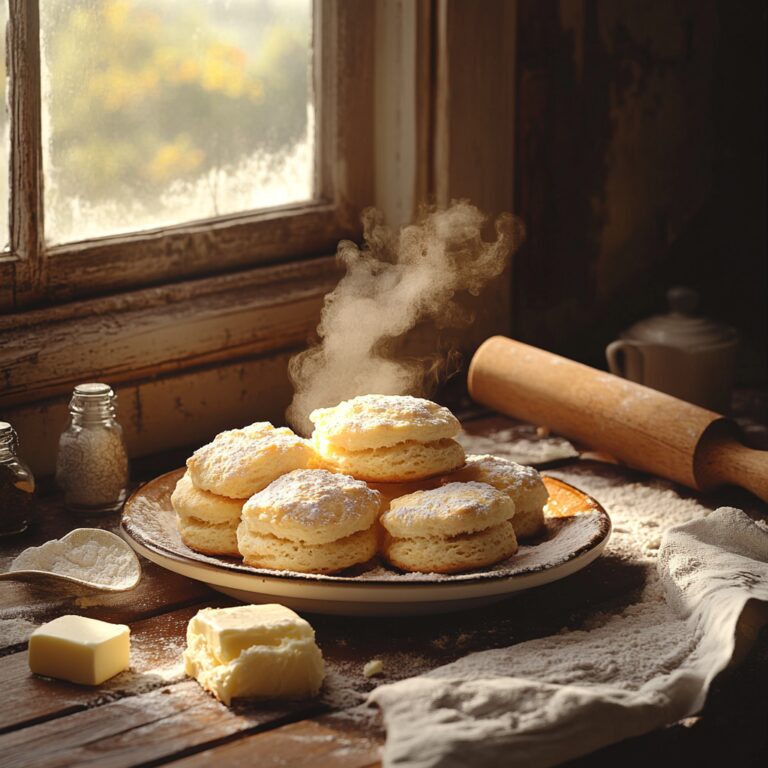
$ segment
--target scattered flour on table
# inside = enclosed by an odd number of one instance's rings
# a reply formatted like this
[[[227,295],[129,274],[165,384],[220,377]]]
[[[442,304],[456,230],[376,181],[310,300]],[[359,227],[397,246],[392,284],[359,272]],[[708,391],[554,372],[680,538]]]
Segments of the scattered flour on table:
[[[130,668],[108,681],[102,686],[103,698],[100,703],[130,695],[131,696],[145,693],[183,681],[186,677],[182,655],[185,648],[185,640],[173,638],[165,641],[159,655],[168,661],[158,663],[158,649],[154,644],[151,650],[144,647],[140,641],[132,642],[130,657]]]
[[[708,515],[711,510],[695,500],[681,497],[667,481],[654,479],[639,483],[628,482],[610,471],[599,475],[591,467],[576,466],[547,473],[579,488],[597,499],[611,517],[613,528],[604,556],[611,556],[644,569],[645,583],[640,595],[633,595],[634,603],[605,613],[595,612],[574,631],[564,630],[557,634],[513,646],[472,654],[428,673],[425,678],[447,678],[460,673],[462,678],[490,678],[503,674],[533,678],[557,684],[616,684],[621,681],[630,686],[638,685],[652,677],[671,672],[690,654],[696,642],[686,624],[667,606],[662,585],[656,571],[656,552],[661,535],[666,528]],[[447,644],[448,638],[436,637],[432,644],[439,648]],[[625,640],[618,649],[616,641],[617,632]]]
[[[340,661],[336,660],[327,664],[325,677],[319,701],[334,710],[354,719],[363,719],[371,717],[376,712],[365,704],[368,693],[384,679],[389,683],[417,675],[428,666],[426,658],[400,652],[388,652],[376,659],[383,665],[376,678],[366,676],[358,660]]]
[[[108,606],[116,602],[121,597],[111,594],[101,595],[97,595],[78,597],[74,599],[75,606],[79,609],[83,609],[95,607],[101,607]]]
[[[582,465],[551,473],[597,498],[613,520],[613,535],[605,554],[642,570],[645,576],[642,591],[627,598],[633,602],[603,613],[593,613],[578,629],[470,655],[421,675],[373,690],[368,702],[381,706],[389,733],[384,758],[385,765],[410,765],[465,764],[469,756],[479,764],[500,765],[522,758],[532,765],[551,765],[581,754],[618,739],[658,727],[700,707],[711,677],[728,662],[738,608],[748,598],[767,600],[768,542],[755,534],[767,526],[755,526],[743,512],[725,507],[714,511],[698,501],[678,494],[670,482],[654,479],[632,484],[611,471]],[[657,552],[662,535],[672,526],[690,524],[670,534],[662,551],[664,559],[657,571]],[[592,727],[598,717],[602,730]]]
[[[559,460],[576,458],[578,453],[572,444],[562,437],[537,436],[536,430],[530,437],[523,437],[520,432],[529,431],[531,427],[511,427],[483,435],[474,435],[463,432],[456,438],[468,454],[482,455],[489,454],[499,456],[523,464],[537,465]]]
[[[37,623],[21,618],[13,618],[9,619],[0,619],[0,649],[27,642],[31,633],[38,627]]]

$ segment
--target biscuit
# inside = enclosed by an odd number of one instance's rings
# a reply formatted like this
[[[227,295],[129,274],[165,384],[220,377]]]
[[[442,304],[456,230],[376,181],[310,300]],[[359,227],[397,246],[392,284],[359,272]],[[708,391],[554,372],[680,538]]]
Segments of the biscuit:
[[[373,526],[367,530],[362,530],[331,542],[320,544],[310,544],[252,532],[245,522],[241,522],[237,532],[238,542],[245,564],[255,567],[309,573],[333,573],[370,560],[376,553],[378,546],[377,533]]]
[[[515,503],[515,515],[512,521],[518,539],[533,535],[542,529],[544,520],[543,509],[549,494],[539,472],[532,467],[518,464],[506,459],[489,455],[469,455],[466,461],[466,466],[441,479],[443,483],[474,481],[488,484],[510,496]]]
[[[425,479],[461,467],[465,460],[464,448],[453,439],[444,439],[426,443],[407,441],[396,445],[362,450],[349,451],[325,440],[315,434],[313,438],[316,451],[324,466],[335,471],[347,473],[359,479],[373,482],[384,483],[388,482],[401,483]]]
[[[222,524],[217,525],[177,514],[177,526],[181,539],[186,546],[195,551],[210,555],[222,555],[240,558],[236,532],[236,525]]]
[[[241,511],[246,499],[233,499],[215,494],[196,488],[192,482],[189,472],[186,472],[178,482],[171,496],[171,503],[175,511],[182,517],[191,517],[215,525],[228,524],[234,528],[240,521]]]
[[[515,513],[515,505],[509,496],[484,483],[474,482],[461,483],[455,482],[430,490],[417,492],[393,500],[388,511],[381,516],[381,524],[391,536],[396,538],[447,537],[476,532],[497,526],[509,520]]]
[[[506,559],[515,553],[518,548],[513,526],[508,521],[490,528],[475,532],[451,537],[394,538],[386,534],[383,545],[383,552],[388,561],[397,568],[407,571],[445,573],[453,573],[491,565]]]
[[[276,428],[267,422],[258,422],[242,429],[229,430],[221,433],[211,442],[197,450],[186,462],[191,480],[197,488],[219,495],[237,499],[245,499],[261,490],[278,477],[295,469],[307,467],[312,460],[312,447],[307,441],[297,436],[289,428]]]
[[[299,469],[282,476],[247,501],[243,507],[242,518],[245,525],[253,534],[270,535],[294,542],[301,542],[307,545],[327,544],[370,528],[378,517],[382,497],[363,482],[343,474],[336,474],[323,470]]]
[[[517,541],[510,520],[515,513],[514,503],[508,495],[484,483],[469,482],[447,484],[431,490],[420,491],[392,500],[389,509],[379,518],[384,531],[383,554],[392,565],[407,571],[450,573],[491,565],[517,552]]]
[[[315,434],[324,440],[347,451],[358,451],[386,447],[405,442],[433,443],[456,436],[460,430],[459,422],[448,409],[428,400],[409,396],[368,394],[344,401],[331,408],[315,409],[308,418],[315,424]]]

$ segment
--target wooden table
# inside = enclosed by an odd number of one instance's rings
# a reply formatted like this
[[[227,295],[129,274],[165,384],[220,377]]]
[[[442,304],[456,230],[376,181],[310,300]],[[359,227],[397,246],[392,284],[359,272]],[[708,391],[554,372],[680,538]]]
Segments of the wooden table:
[[[132,626],[132,670],[95,689],[31,676],[24,642],[0,647],[0,763],[4,768],[88,765],[106,768],[121,766],[300,766],[354,768],[377,765],[384,736],[381,726],[353,717],[351,711],[375,685],[426,671],[476,650],[500,647],[559,631],[595,611],[608,609],[641,585],[642,573],[605,555],[576,575],[490,607],[423,619],[386,619],[309,616],[327,664],[328,678],[318,701],[290,705],[237,703],[229,709],[202,691],[194,680],[185,679],[178,665],[188,619],[201,607],[233,603],[207,587],[142,560],[143,578],[137,589],[122,595],[67,598],[10,582],[0,582],[0,626],[12,629],[18,618],[36,624],[72,612]],[[657,732],[618,744],[568,764],[574,766],[644,766],[655,761],[659,765],[758,765],[765,754],[768,717],[768,632],[764,631],[744,664],[717,680],[702,715]],[[115,529],[118,520],[85,520],[68,514],[55,496],[40,501],[40,520],[35,530],[0,545],[0,566],[4,570],[17,552],[85,524]],[[707,500],[712,503],[764,509],[749,495],[732,490]],[[178,455],[140,464],[139,471],[147,479],[180,464]],[[499,416],[467,423],[469,429],[482,434],[511,423]],[[376,657],[384,662],[384,676],[368,679],[362,674],[365,662]],[[596,471],[617,472],[637,482],[642,476],[624,469],[595,464]]]

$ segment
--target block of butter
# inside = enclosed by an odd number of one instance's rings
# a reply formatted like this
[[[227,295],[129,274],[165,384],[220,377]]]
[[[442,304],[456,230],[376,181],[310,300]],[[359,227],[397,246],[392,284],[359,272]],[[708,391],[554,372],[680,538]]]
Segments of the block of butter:
[[[187,648],[184,654],[185,670],[188,675],[197,679],[201,686],[227,705],[236,697],[283,699],[299,699],[313,697],[319,692],[324,675],[324,664],[311,625],[291,610],[279,604],[244,605],[221,609],[211,608],[202,609],[189,622],[187,632]]]
[[[29,665],[32,672],[85,685],[98,685],[129,667],[130,659],[130,629],[127,625],[110,623],[77,615],[64,615],[38,627],[32,634],[29,641]]]

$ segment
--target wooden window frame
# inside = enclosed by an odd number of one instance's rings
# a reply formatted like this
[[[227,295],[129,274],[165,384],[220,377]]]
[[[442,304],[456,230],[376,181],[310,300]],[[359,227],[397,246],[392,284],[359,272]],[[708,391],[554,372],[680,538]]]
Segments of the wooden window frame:
[[[373,5],[355,0],[315,0],[315,78],[317,135],[316,152],[316,199],[308,203],[225,216],[129,234],[97,238],[49,247],[45,246],[41,119],[39,19],[38,0],[10,0],[7,57],[10,77],[11,131],[10,164],[10,252],[0,256],[0,312],[11,312],[92,297],[330,253],[340,238],[359,235],[359,209],[372,201],[372,67]]]

